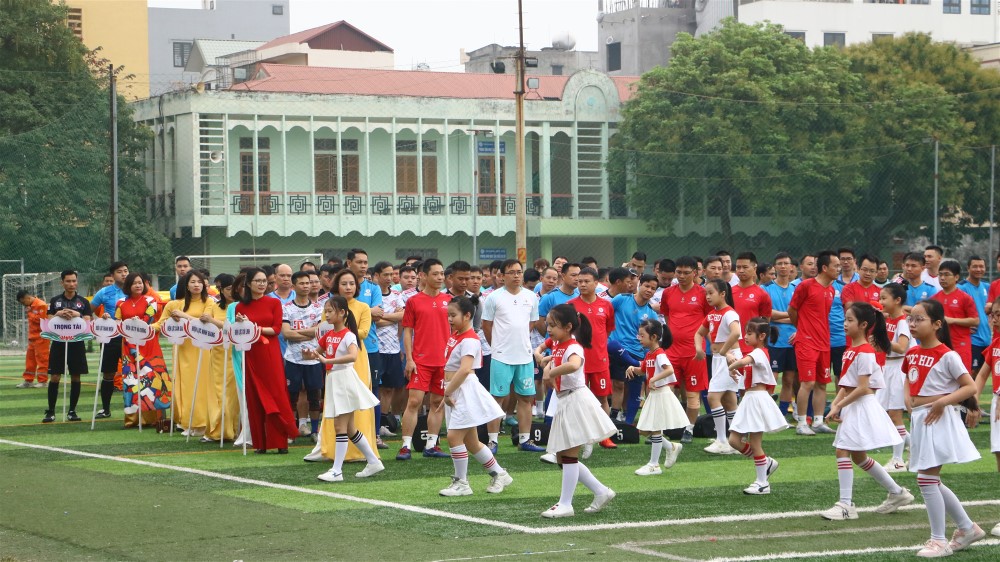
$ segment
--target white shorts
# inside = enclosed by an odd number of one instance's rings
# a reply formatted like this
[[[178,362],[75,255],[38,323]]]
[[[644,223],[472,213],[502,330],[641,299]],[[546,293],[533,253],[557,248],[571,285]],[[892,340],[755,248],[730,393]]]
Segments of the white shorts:
[[[708,392],[726,392],[724,391],[738,392],[744,388],[744,377],[742,374],[734,381],[730,374],[725,356],[717,354],[712,354],[712,376],[709,382]],[[735,355],[737,359],[743,358],[739,348],[734,348],[731,352]]]
[[[906,409],[905,400],[905,378],[901,370],[902,360],[903,359],[887,359],[884,371],[884,387],[876,391],[876,397],[879,403],[885,411],[892,410],[902,410]]]
[[[979,460],[981,456],[970,439],[968,432],[962,421],[958,408],[954,406],[947,406],[940,419],[930,425],[925,424],[925,419],[930,410],[930,405],[925,405],[913,409],[911,415],[911,446],[909,464],[909,472],[915,472],[948,464],[965,463]]]
[[[990,434],[991,452],[996,453],[1000,452],[1000,420],[996,420],[998,407],[1000,407],[1000,398],[995,393],[992,398],[990,413]]]

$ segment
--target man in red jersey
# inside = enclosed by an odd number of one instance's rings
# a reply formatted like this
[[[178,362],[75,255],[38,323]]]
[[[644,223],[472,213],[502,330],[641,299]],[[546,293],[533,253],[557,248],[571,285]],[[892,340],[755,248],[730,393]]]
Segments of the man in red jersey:
[[[811,394],[814,414],[813,427],[822,426],[826,403],[826,385],[832,382],[831,375],[829,315],[835,293],[832,283],[840,274],[839,256],[833,251],[821,251],[816,258],[817,277],[804,279],[797,285],[788,309],[789,320],[798,330],[789,340],[794,346],[800,384],[797,400],[797,424],[796,433],[800,435],[815,435],[816,431],[808,426],[806,413]]]
[[[842,291],[841,298],[845,311],[852,302],[863,302],[880,309],[880,288],[874,283],[875,277],[878,272],[879,259],[869,254],[865,254],[860,257],[858,270],[859,276],[857,280],[847,284]]]
[[[987,314],[992,313],[992,304],[1000,295],[1000,277],[991,283],[990,285],[985,308]],[[996,257],[997,265],[997,270],[1000,271],[1000,253],[998,253]]]
[[[449,454],[443,452],[437,444],[438,434],[442,423],[443,415],[444,373],[445,358],[444,353],[450,334],[450,327],[447,316],[447,307],[452,298],[449,294],[440,292],[444,282],[444,267],[438,259],[430,258],[422,262],[421,269],[424,279],[424,288],[407,300],[402,320],[404,345],[406,356],[404,375],[409,381],[406,387],[409,391],[406,407],[402,419],[402,446],[397,455],[397,460],[410,460],[412,437],[425,394],[431,393],[427,418],[426,448],[423,453],[425,457],[448,458]]]
[[[772,312],[772,302],[769,293],[756,283],[757,258],[753,252],[745,252],[738,254],[736,259],[735,272],[738,282],[732,289],[734,308],[740,318],[740,324],[744,329],[752,318],[759,317],[770,319]],[[739,343],[743,356],[747,355],[754,349],[741,338]],[[750,368],[746,368],[744,373],[750,375]]]
[[[937,278],[942,290],[934,294],[931,298],[940,302],[944,306],[945,320],[948,325],[953,348],[960,356],[968,372],[972,373],[972,359],[971,336],[972,330],[978,327],[980,320],[974,300],[957,286],[960,279],[961,269],[959,262],[952,260],[946,260],[939,265]]]
[[[660,303],[660,314],[666,318],[668,327],[673,337],[673,343],[667,350],[667,356],[674,369],[677,380],[684,383],[676,387],[685,403],[689,422],[682,436],[682,443],[690,443],[692,439],[694,423],[697,418],[700,406],[700,393],[708,389],[707,361],[695,359],[694,336],[711,309],[705,298],[705,289],[700,285],[695,283],[697,267],[697,263],[693,257],[684,256],[677,259],[675,273],[677,284],[664,289]]]
[[[601,403],[602,407],[606,413],[610,412],[609,397],[612,393],[612,388],[607,347],[608,336],[614,329],[614,310],[610,303],[596,295],[598,271],[588,267],[580,271],[576,279],[579,296],[568,301],[580,315],[587,317],[592,329],[592,338],[591,347],[584,350],[585,373],[588,386]],[[618,447],[608,438],[600,442],[601,447],[613,449]]]

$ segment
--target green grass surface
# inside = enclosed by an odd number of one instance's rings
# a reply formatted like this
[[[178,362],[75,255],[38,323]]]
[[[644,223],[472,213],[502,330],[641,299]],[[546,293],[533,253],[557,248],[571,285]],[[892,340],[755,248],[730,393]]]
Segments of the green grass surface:
[[[886,516],[863,512],[859,521],[829,522],[813,516],[719,523],[684,523],[679,520],[712,516],[766,514],[827,509],[839,495],[831,436],[797,437],[790,431],[765,437],[765,450],[781,462],[769,496],[747,497],[740,492],[754,477],[753,463],[741,457],[715,457],[700,451],[707,441],[701,438],[684,450],[677,465],[658,477],[637,477],[632,472],[648,460],[647,445],[625,445],[614,451],[597,450],[586,463],[600,479],[618,492],[616,500],[601,514],[582,514],[592,496],[583,486],[577,489],[575,518],[547,521],[538,515],[559,498],[560,470],[538,462],[537,455],[514,451],[506,439],[497,458],[516,482],[499,496],[484,493],[489,479],[475,462],[469,463],[474,496],[446,499],[436,493],[448,484],[452,461],[418,457],[405,463],[393,460],[398,439],[382,454],[388,470],[370,480],[351,478],[360,465],[346,465],[347,482],[329,485],[314,478],[329,465],[301,462],[312,441],[302,437],[287,455],[243,456],[239,450],[186,441],[183,437],[121,429],[121,411],[116,398],[114,419],[100,421],[92,432],[88,423],[39,424],[45,405],[45,389],[14,389],[22,367],[17,357],[0,357],[0,439],[133,459],[292,486],[306,490],[277,489],[172,470],[0,444],[0,560],[431,560],[492,557],[573,560],[594,556],[614,560],[666,557],[697,560],[785,553],[910,546],[923,542],[929,534],[925,511],[918,508]],[[976,463],[946,467],[942,478],[964,501],[1000,499],[1000,477],[988,448],[988,427],[982,426],[971,433],[984,458]],[[319,490],[525,526],[541,532],[530,533],[306,493]],[[859,470],[855,477],[855,504],[872,508],[885,497],[882,489]],[[914,550],[826,557],[822,560],[911,560]],[[969,506],[970,515],[988,531],[1000,518],[1000,505]],[[1000,560],[1000,546],[978,545],[953,557],[957,560]],[[79,410],[88,419],[96,374],[86,380]],[[917,493],[914,474],[903,473],[896,480]],[[563,526],[604,525],[600,530],[559,531]],[[665,521],[676,524],[634,527],[635,523]],[[880,463],[888,460],[888,450],[872,454]]]

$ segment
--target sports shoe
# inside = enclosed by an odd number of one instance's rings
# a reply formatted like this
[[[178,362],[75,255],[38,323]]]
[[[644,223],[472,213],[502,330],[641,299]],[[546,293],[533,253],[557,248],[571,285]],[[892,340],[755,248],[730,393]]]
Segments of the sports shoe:
[[[389,426],[380,426],[379,433],[378,435],[381,437],[393,437],[396,435],[387,427]]]
[[[926,542],[923,547],[916,554],[917,557],[932,558],[944,557],[952,555],[953,551],[949,545],[944,541],[940,541],[931,539]]]
[[[377,449],[383,450],[384,449],[388,449],[388,445],[384,443],[384,442],[381,437],[376,437],[376,443]]]
[[[66,416],[66,420],[70,422],[75,422],[82,421],[81,419],[74,410],[69,410],[71,411],[68,411]]]
[[[816,432],[807,425],[805,424],[799,424],[796,428],[796,434],[804,436],[811,436],[816,435]]]
[[[202,443],[213,443],[217,440],[215,440],[207,436],[203,436],[199,441]]]
[[[490,483],[486,490],[489,493],[495,494],[500,493],[513,482],[513,478],[505,470],[492,475]]]
[[[47,388],[47,383],[40,382],[36,382],[31,385],[32,388]]]
[[[303,461],[308,462],[328,462],[329,460],[324,457],[319,449],[320,448],[313,448],[315,449],[303,457]]]
[[[684,446],[678,443],[673,443],[673,448],[666,453],[663,465],[665,469],[671,468],[676,462],[680,453]]]
[[[425,448],[422,454],[424,457],[431,458],[449,458],[452,456],[448,453],[445,453],[438,444],[433,447],[429,448]]]
[[[645,476],[658,475],[663,474],[659,464],[647,464],[635,470],[635,474],[641,476]]]
[[[624,423],[625,421],[625,416],[624,412],[620,411],[617,415],[615,421],[620,423]]]
[[[856,507],[852,505],[847,505],[839,501],[833,505],[834,506],[820,514],[824,519],[833,521],[840,520],[849,520],[858,518],[858,513]]]
[[[510,415],[512,416],[507,416],[504,421],[504,425],[508,426],[509,427],[517,427],[518,425],[518,421],[516,417],[517,416]]]
[[[896,511],[901,507],[913,503],[914,497],[910,491],[905,488],[901,488],[901,491],[897,494],[888,494],[886,500],[875,509],[876,512],[882,514],[888,514]]]
[[[55,422],[56,418],[55,419],[55,414],[53,410],[46,410],[43,418],[42,423],[50,423]]]
[[[609,437],[599,442],[599,444],[602,448],[609,449],[617,449],[618,446]]]
[[[317,433],[312,433],[311,436],[311,438],[314,443],[314,444],[319,443],[319,434]]]
[[[747,495],[770,495],[770,487],[768,482],[760,483],[755,481],[742,491]]]
[[[883,466],[884,470],[888,473],[907,472],[907,465],[902,459],[898,458],[893,458]]]
[[[594,447],[592,443],[588,443],[583,446],[581,451],[580,458],[584,460],[588,459],[592,455]]]
[[[545,453],[539,457],[539,460],[544,463],[551,464],[558,464],[557,462],[556,453]]]
[[[775,459],[767,456],[766,475],[769,476],[778,470],[779,466],[779,462]]]
[[[307,436],[312,433],[311,426],[309,421],[302,421],[299,426],[298,430],[300,436]]]
[[[835,434],[837,431],[830,427],[825,423],[818,424],[814,424],[811,429],[818,434]]]
[[[411,460],[411,452],[409,447],[403,447],[400,448],[396,456],[396,460],[400,461]]]
[[[498,447],[498,443],[495,441],[490,441],[487,445],[487,447],[495,457],[496,453],[497,455]]]
[[[541,513],[542,518],[556,518],[571,517],[576,515],[572,506],[563,506],[557,503],[547,510]]]
[[[982,530],[980,526],[974,523],[971,529],[967,531],[963,531],[959,529],[955,530],[948,546],[955,552],[961,551],[977,541],[981,540],[986,536],[986,532]]]
[[[469,485],[467,480],[452,477],[452,482],[448,487],[439,491],[440,496],[452,497],[473,495],[473,490]]]
[[[727,443],[723,443],[713,439],[713,442],[708,446],[704,448],[704,451],[713,454],[726,455],[739,453]]]
[[[378,473],[383,471],[385,468],[381,461],[377,461],[374,463],[368,463],[362,471],[356,473],[355,476],[358,478],[367,478],[372,476]]]
[[[540,452],[545,452],[545,449],[536,445],[533,440],[529,440],[519,444],[518,448],[522,451],[539,453]]]
[[[317,476],[318,479],[323,481],[330,482],[340,482],[344,480],[343,473],[341,472],[335,472],[335,469],[331,468],[331,469]]]
[[[602,494],[596,495],[592,503],[583,511],[586,513],[595,513],[599,512],[616,497],[616,493],[611,488],[607,488],[606,492]]]
[[[680,442],[683,444],[688,444],[692,443],[693,439],[693,433],[686,429],[683,432]]]
[[[32,388],[34,387],[34,383],[25,380],[20,383],[16,385],[15,386],[14,388],[26,389],[27,388]]]
[[[103,419],[110,418],[111,416],[110,412],[106,410],[102,409],[99,409],[95,416],[95,419]]]
[[[1000,523],[998,523],[991,531],[991,535],[1000,537]]]

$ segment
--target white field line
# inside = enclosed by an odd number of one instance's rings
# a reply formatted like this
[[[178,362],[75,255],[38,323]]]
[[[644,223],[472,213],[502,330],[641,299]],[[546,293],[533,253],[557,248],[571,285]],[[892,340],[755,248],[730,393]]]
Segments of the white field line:
[[[496,554],[472,557],[468,557],[444,559],[433,561],[436,562],[453,562],[479,560],[498,558],[524,556],[530,556],[581,551],[590,550],[583,548],[574,548],[572,549],[564,549],[544,551],[533,551],[518,553]]]
[[[911,545],[909,546],[885,547],[874,547],[858,549],[832,550],[804,552],[784,552],[750,556],[726,558],[714,558],[705,562],[744,562],[765,561],[779,559],[808,558],[816,558],[836,556],[844,556],[890,552],[912,551],[915,555],[922,545]],[[995,546],[1000,545],[1000,539],[985,539],[968,548],[970,552],[975,552],[976,546]]]

